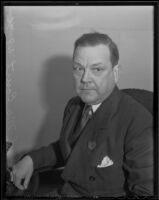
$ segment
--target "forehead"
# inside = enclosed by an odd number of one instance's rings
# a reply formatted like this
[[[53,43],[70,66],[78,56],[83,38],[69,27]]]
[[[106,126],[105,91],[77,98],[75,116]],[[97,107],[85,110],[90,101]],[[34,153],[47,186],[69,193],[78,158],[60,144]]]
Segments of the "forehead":
[[[101,61],[110,61],[110,51],[108,46],[101,44],[94,46],[87,46],[81,47],[77,47],[74,54],[74,61],[83,61],[87,60],[88,61],[93,61],[91,60],[96,61],[94,60]]]

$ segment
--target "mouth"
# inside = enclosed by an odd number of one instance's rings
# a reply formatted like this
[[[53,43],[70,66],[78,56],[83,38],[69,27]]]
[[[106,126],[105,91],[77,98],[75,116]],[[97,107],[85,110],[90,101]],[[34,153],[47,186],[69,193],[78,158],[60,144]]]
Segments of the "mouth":
[[[89,91],[94,89],[86,88],[82,88],[79,90],[85,91]]]

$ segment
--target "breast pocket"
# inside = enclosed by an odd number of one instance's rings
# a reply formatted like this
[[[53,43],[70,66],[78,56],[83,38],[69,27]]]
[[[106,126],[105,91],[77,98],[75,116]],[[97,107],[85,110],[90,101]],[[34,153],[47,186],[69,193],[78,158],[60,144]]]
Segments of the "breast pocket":
[[[107,148],[106,143],[104,142],[100,144],[101,145],[96,144],[96,148],[95,146],[90,153],[90,164],[95,167],[100,168],[102,168],[113,165],[114,163],[112,159],[111,160],[111,155],[107,155],[109,154]],[[89,142],[88,146],[90,144]],[[94,144],[93,142],[92,144]]]
[[[106,147],[105,144],[102,144],[93,151],[95,152],[92,152],[90,163],[91,164],[91,168],[94,172],[94,176],[96,177],[97,184],[103,188],[103,187],[107,187],[107,190],[110,186],[110,188],[116,184],[116,180],[118,176],[119,177],[118,167],[116,164],[116,162],[111,154],[109,153],[108,152]]]

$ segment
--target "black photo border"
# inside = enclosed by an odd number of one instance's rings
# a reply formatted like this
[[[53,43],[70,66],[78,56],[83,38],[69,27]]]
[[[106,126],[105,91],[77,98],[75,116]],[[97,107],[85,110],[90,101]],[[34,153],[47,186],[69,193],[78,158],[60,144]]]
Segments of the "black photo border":
[[[5,176],[6,168],[6,97],[6,68],[5,70],[6,62],[6,48],[4,28],[4,7],[7,6],[48,6],[46,5],[55,6],[110,6],[149,6],[153,6],[154,10],[153,17],[153,40],[154,46],[153,48],[154,52],[153,57],[154,55],[154,64],[153,62],[154,72],[154,98],[153,102],[154,120],[154,163],[154,179],[155,177],[154,184],[154,195],[152,199],[158,199],[158,192],[159,188],[158,182],[159,178],[158,171],[158,141],[158,128],[159,120],[158,122],[159,103],[158,99],[159,95],[159,83],[158,79],[159,75],[158,67],[159,47],[158,43],[159,31],[158,32],[159,26],[159,19],[158,21],[159,13],[159,5],[158,1],[1,1],[1,85],[1,141],[1,195],[1,199],[26,199],[26,197],[5,197],[5,188],[6,174]],[[30,199],[54,199],[47,197],[27,197]]]

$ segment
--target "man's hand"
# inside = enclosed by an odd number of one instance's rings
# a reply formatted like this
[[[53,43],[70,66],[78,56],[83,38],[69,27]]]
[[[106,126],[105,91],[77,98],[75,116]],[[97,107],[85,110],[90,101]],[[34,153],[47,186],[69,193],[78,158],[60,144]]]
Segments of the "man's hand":
[[[26,156],[21,160],[17,163],[17,164],[13,166],[12,175],[12,180],[17,188],[21,190],[27,189],[30,179],[33,173],[33,162],[30,156]]]

